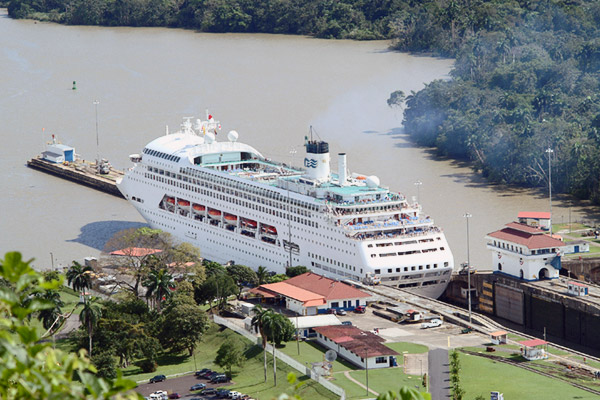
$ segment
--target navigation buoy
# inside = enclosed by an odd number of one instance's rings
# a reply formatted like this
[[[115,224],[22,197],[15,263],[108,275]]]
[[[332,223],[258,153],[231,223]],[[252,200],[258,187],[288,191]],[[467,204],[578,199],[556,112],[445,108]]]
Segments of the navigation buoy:
[[[76,86],[76,81],[73,81],[73,85],[72,90],[76,90],[77,89]]]

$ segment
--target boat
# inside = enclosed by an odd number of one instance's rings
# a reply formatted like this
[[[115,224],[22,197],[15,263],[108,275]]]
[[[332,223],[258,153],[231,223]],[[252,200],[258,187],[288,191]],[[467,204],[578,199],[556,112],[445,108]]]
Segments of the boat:
[[[205,206],[198,204],[193,204],[193,206],[192,207],[195,212],[204,212],[206,208]]]
[[[190,203],[189,201],[180,199],[177,202],[178,206],[183,207],[189,207]]]
[[[388,285],[435,298],[442,294],[449,282],[454,265],[453,256],[442,229],[413,201],[381,184],[376,176],[349,172],[346,153],[338,153],[338,172],[331,170],[329,143],[306,136],[304,167],[298,168],[266,158],[255,148],[239,141],[239,134],[235,131],[217,135],[221,128],[220,123],[207,114],[206,120],[186,118],[177,132],[168,132],[147,144],[125,176],[117,181],[117,187],[153,228],[161,229],[198,247],[206,259],[224,263],[230,260],[255,268],[262,266],[277,273],[283,273],[288,266],[304,265],[316,273],[335,279]],[[194,205],[203,204],[210,218],[164,206],[176,197],[186,199]]]

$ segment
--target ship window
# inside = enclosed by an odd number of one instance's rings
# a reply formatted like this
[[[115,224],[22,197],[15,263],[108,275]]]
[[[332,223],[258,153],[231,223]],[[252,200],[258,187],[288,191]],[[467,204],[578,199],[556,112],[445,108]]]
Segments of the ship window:
[[[381,270],[379,269],[375,269],[375,274],[380,274],[381,272]],[[361,271],[362,273],[362,270]]]

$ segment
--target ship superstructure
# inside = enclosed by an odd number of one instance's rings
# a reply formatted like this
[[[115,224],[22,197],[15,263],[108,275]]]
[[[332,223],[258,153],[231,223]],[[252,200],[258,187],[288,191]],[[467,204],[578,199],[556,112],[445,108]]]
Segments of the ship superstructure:
[[[304,265],[316,272],[334,279],[379,280],[384,284],[408,289],[435,298],[439,297],[449,282],[453,266],[453,258],[444,234],[416,203],[410,204],[404,196],[380,185],[377,177],[347,172],[346,154],[338,154],[338,174],[330,171],[330,156],[328,142],[306,138],[304,168],[297,168],[269,160],[251,146],[238,142],[238,132],[230,131],[225,142],[215,140],[221,125],[208,115],[206,121],[186,119],[180,131],[157,138],[148,144],[141,154],[130,155],[134,165],[118,184],[119,189],[154,229],[158,228],[199,247],[204,258],[224,263],[230,260],[255,268],[262,266],[282,274],[287,266]]]

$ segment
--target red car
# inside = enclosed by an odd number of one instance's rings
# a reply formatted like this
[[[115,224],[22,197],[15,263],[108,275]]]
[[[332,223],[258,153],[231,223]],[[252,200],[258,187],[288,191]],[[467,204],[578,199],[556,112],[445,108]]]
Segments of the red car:
[[[177,393],[173,393],[168,396],[170,400],[171,399],[180,399],[181,397],[182,396]]]
[[[366,307],[364,306],[357,306],[356,308],[355,306],[354,312],[357,313],[365,313],[366,311]]]

